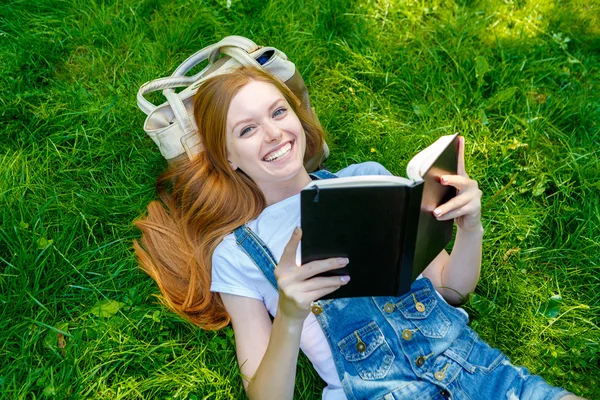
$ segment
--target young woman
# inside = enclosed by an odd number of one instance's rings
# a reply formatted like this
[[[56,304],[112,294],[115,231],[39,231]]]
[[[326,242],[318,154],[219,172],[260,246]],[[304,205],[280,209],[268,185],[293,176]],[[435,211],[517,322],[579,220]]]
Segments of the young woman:
[[[158,202],[150,203],[148,218],[137,223],[143,232],[142,246],[134,244],[142,266],[157,282],[170,308],[206,329],[217,329],[232,322],[243,383],[249,399],[289,399],[293,397],[298,351],[301,347],[326,383],[323,399],[577,399],[566,391],[551,386],[525,369],[513,366],[501,352],[488,346],[467,326],[468,318],[464,311],[450,306],[474,290],[479,277],[483,229],[480,218],[480,190],[464,171],[464,139],[460,140],[458,175],[442,176],[443,183],[459,190],[456,197],[433,212],[441,220],[454,219],[459,227],[451,255],[443,251],[428,267],[406,295],[399,298],[360,298],[317,301],[347,283],[352,277],[317,277],[320,273],[342,267],[353,260],[329,259],[299,265],[298,245],[301,239],[299,193],[312,179],[334,177],[326,172],[309,175],[303,164],[323,146],[323,130],[285,85],[261,70],[245,68],[210,79],[199,88],[194,105],[195,117],[205,150],[193,160],[172,168],[157,180],[159,194],[168,211]],[[341,170],[336,176],[390,174],[379,163],[363,163]]]

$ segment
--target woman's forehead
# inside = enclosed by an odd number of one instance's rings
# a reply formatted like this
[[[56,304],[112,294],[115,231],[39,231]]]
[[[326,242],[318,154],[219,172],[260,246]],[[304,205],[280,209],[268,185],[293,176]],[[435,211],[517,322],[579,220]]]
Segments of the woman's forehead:
[[[227,117],[228,123],[235,123],[237,120],[252,116],[257,113],[263,112],[279,100],[285,99],[276,86],[268,82],[256,81],[251,81],[239,90],[239,91],[233,98],[230,104]]]

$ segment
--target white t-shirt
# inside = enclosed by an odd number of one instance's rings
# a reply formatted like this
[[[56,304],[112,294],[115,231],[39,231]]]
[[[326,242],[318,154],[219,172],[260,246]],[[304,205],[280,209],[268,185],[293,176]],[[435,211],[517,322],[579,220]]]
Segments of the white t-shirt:
[[[261,300],[271,315],[276,315],[278,300],[278,292],[273,288],[259,269],[237,244],[233,233],[226,236],[214,251],[212,259],[212,276],[211,291],[231,294]],[[276,260],[280,259],[284,249],[290,238],[295,227],[300,225],[300,195],[298,194],[283,200],[264,209],[257,219],[247,224],[264,242],[271,251]],[[312,363],[316,371],[327,384],[322,396],[322,400],[346,400],[327,341],[314,315],[311,312],[305,321],[301,337],[300,347]],[[349,166],[335,174],[341,177],[364,175],[392,175],[382,166],[374,161]],[[300,264],[300,253],[298,249],[297,260]]]

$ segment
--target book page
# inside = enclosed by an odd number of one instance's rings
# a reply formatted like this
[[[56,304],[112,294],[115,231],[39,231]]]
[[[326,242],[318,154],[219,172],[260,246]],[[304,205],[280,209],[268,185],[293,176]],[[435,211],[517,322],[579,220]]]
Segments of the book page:
[[[309,189],[316,186],[320,188],[341,188],[362,187],[366,187],[370,186],[374,187],[391,186],[410,186],[414,184],[411,180],[401,177],[381,175],[374,175],[359,176],[331,179],[316,180],[308,184],[304,189]]]
[[[458,134],[442,136],[432,144],[413,157],[409,162],[407,166],[407,174],[408,178],[414,181],[422,181],[422,178],[439,156],[450,144]]]

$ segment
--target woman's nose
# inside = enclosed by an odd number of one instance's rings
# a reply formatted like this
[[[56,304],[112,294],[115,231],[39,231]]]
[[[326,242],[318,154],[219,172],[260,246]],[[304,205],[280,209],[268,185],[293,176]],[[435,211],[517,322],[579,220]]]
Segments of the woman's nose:
[[[282,133],[280,129],[277,125],[270,121],[266,123],[265,123],[264,127],[265,135],[265,139],[270,142],[278,139],[282,137]]]

